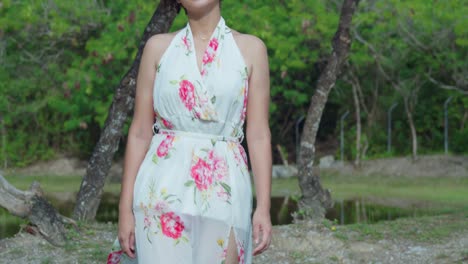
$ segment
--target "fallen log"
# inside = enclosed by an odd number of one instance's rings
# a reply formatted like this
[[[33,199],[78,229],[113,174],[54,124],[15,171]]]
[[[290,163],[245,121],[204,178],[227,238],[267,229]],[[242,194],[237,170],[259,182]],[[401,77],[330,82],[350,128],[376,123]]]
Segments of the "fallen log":
[[[33,182],[29,190],[23,191],[17,189],[6,180],[0,172],[0,206],[4,208],[13,215],[29,220],[32,227],[35,231],[52,244],[56,246],[61,246],[65,245],[66,239],[66,223],[76,224],[74,221],[61,215],[44,197],[44,194],[38,182]]]

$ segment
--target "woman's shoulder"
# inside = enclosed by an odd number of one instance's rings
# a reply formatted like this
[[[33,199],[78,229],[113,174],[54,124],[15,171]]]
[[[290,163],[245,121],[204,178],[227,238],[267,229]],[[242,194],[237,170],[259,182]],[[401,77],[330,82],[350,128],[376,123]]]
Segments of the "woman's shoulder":
[[[267,60],[267,49],[265,44],[259,37],[249,34],[245,34],[232,30],[232,34],[235,41],[241,53],[248,68],[248,72],[251,73],[255,65],[259,62]]]
[[[254,35],[247,34],[241,33],[235,30],[232,30],[232,33],[235,40],[237,44],[241,50],[243,48],[253,50],[252,52],[254,53],[259,51],[260,50],[266,49],[266,46],[264,42],[258,37]]]
[[[174,38],[180,30],[174,32],[158,34],[151,36],[147,41],[145,45],[145,53],[150,54],[151,58],[152,57],[158,62]]]
[[[147,40],[146,45],[149,48],[155,50],[164,50],[168,47],[172,40],[177,34],[180,31],[175,31],[177,32],[174,32],[158,34],[152,36]]]

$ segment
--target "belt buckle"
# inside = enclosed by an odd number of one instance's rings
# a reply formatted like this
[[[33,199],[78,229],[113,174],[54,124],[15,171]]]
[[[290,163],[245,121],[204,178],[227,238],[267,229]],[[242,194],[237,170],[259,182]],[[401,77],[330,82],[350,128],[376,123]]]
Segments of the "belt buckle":
[[[152,127],[153,135],[157,134],[158,133],[160,129],[158,125],[157,124],[156,122]]]

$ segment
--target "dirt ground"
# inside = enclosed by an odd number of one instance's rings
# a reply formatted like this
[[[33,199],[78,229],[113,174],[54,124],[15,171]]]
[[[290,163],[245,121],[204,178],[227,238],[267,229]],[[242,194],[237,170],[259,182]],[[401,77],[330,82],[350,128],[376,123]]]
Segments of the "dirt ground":
[[[273,227],[273,241],[270,249],[263,254],[254,258],[254,264],[321,263],[411,263],[468,263],[468,212],[464,211],[459,214],[405,218],[389,221],[384,221],[370,225],[350,225],[336,226],[327,219],[320,223],[305,222]],[[70,241],[67,246],[61,248],[53,247],[40,237],[21,232],[14,237],[0,240],[0,263],[35,263],[39,264],[54,263],[105,263],[107,255],[116,236],[116,224],[94,223],[92,224],[82,224],[79,231],[71,231],[69,235]],[[351,164],[332,168],[340,173],[353,174],[407,175],[417,177],[468,177],[468,157],[440,156],[421,157],[416,163],[407,158],[395,158],[370,161],[365,161],[361,169],[357,170]],[[7,172],[11,174],[36,174],[84,175],[86,162],[63,158],[52,162],[37,164],[27,168]],[[112,170],[113,177],[118,178],[120,167],[117,163]]]
[[[363,227],[335,226],[330,222],[318,223],[308,222],[274,227],[272,244],[269,250],[263,254],[254,258],[254,264],[325,263],[387,263],[391,264],[444,263],[468,263],[468,235],[467,214],[414,218],[403,218],[396,220],[377,224],[374,229],[367,229]],[[32,263],[36,264],[55,263],[105,263],[107,254],[116,236],[116,224],[94,224],[80,226],[82,231],[70,233],[70,243],[61,249],[52,246],[39,237],[22,232],[11,238],[0,240],[0,263]],[[441,224],[453,227],[449,230],[440,229]]]

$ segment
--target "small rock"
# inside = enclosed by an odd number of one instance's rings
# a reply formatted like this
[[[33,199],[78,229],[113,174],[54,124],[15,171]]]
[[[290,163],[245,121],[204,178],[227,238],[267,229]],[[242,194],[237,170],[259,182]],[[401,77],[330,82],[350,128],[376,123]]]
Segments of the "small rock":
[[[297,176],[298,171],[297,170],[296,166],[287,165],[289,166],[281,165],[273,165],[272,168],[272,177],[275,178],[287,178]]]
[[[330,168],[334,162],[335,160],[333,156],[331,155],[328,155],[321,157],[319,163],[319,167],[322,168]]]
[[[427,248],[426,248],[419,246],[413,246],[415,247],[410,247],[408,251],[408,253],[414,253],[419,255],[425,252],[426,250],[427,252]]]

